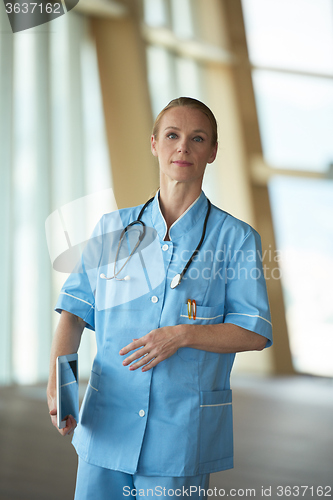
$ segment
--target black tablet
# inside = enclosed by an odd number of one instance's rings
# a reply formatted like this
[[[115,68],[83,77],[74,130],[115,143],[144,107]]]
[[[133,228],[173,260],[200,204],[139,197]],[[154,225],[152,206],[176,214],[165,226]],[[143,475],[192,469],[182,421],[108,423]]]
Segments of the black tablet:
[[[78,355],[76,352],[75,354],[65,355],[57,357],[56,367],[57,379],[57,425],[60,430],[66,426],[66,418],[70,415],[72,415],[78,423],[79,409],[79,397],[78,374]]]

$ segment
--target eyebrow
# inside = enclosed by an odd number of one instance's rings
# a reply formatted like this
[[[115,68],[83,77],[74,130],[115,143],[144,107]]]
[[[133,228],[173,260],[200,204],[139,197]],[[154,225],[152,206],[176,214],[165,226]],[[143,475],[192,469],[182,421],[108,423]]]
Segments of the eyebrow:
[[[209,135],[205,130],[201,129],[197,129],[192,131],[194,133],[203,133],[208,136]],[[164,129],[164,131],[165,131],[169,129],[178,130],[179,130],[181,129],[175,126],[169,126]]]

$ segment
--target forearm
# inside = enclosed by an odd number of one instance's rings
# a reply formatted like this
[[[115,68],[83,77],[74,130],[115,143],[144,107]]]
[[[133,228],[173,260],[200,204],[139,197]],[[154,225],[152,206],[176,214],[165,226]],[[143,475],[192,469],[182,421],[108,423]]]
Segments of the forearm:
[[[173,355],[179,348],[188,347],[218,353],[231,353],[254,350],[261,350],[266,346],[267,339],[260,335],[232,324],[198,325],[179,324],[175,326],[163,327],[153,330],[146,335],[138,339],[134,339],[131,343],[121,349],[119,353],[122,356],[132,353],[124,359],[123,365],[126,366],[130,365],[129,370],[135,370],[141,367],[143,371],[149,370],[165,359]]]
[[[47,392],[48,397],[54,397],[56,392],[56,357],[66,354],[71,354],[77,352],[80,344],[81,337],[85,324],[83,320],[66,311],[62,311],[57,329],[54,336],[51,349],[49,378]]]
[[[178,325],[180,337],[180,347],[190,347],[202,350],[219,353],[231,353],[255,350],[261,350],[266,346],[267,339],[260,335],[233,324],[225,323],[220,324],[208,325],[188,325],[184,324]]]

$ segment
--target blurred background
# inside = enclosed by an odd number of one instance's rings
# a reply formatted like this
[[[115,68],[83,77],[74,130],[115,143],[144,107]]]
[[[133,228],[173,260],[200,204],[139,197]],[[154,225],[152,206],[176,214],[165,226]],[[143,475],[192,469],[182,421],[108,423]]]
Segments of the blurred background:
[[[2,1],[0,5],[0,203],[2,244],[0,248],[1,277],[0,384],[0,500],[73,498],[76,458],[69,442],[57,435],[49,421],[45,395],[51,341],[59,316],[52,311],[66,274],[53,271],[46,241],[45,222],[49,214],[85,195],[97,200],[106,189],[113,190],[118,208],[144,203],[158,187],[158,166],[150,151],[150,133],[155,116],[172,99],[182,95],[201,99],[213,110],[219,125],[219,154],[213,165],[208,165],[203,189],[214,204],[251,224],[261,233],[266,276],[274,330],[274,346],[267,351],[237,354],[232,383],[234,390],[235,434],[235,470],[212,475],[211,484],[227,488],[256,488],[259,498],[262,486],[332,485],[333,361],[333,0],[81,0],[74,9],[51,22],[13,34]],[[95,350],[94,333],[85,331],[80,349],[80,377],[87,380]],[[309,489],[303,498],[317,497]]]

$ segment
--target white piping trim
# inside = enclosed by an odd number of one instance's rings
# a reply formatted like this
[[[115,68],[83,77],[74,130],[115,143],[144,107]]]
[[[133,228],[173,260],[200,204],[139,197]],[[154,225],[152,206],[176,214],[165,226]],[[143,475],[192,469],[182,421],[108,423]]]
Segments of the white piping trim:
[[[218,315],[213,317],[202,317],[196,316],[196,319],[205,320],[211,320],[221,317],[223,317],[223,314]],[[188,318],[188,315],[180,315],[180,317]]]
[[[225,316],[232,315],[241,315],[251,317],[257,317],[267,322],[268,323],[272,326],[272,323],[270,321],[265,318],[258,315],[253,315],[241,313],[229,313]]]
[[[183,213],[170,227],[169,231],[170,233],[171,228],[183,218],[186,214],[196,203],[199,199],[201,195],[201,192],[200,194],[197,198]]]
[[[201,192],[200,195],[198,197],[185,211],[170,227],[169,230],[169,236],[171,242],[172,240],[170,234],[171,228],[183,218],[186,214],[196,203],[199,199],[201,195]],[[160,214],[164,222],[166,230],[164,236],[163,241],[164,241],[167,234],[167,225],[163,215],[160,208],[159,197],[157,198],[158,202],[158,206]]]
[[[163,239],[164,242],[165,240],[165,238],[167,234],[167,225],[163,215],[160,208],[159,197],[159,196],[157,197],[158,207],[160,214],[165,226],[165,231]]]
[[[76,380],[65,384],[62,384],[61,387],[64,387],[78,382]]]
[[[216,407],[221,406],[232,405],[232,403],[230,402],[228,403],[214,404],[200,405],[200,407]]]
[[[97,389],[90,384],[90,383],[89,381],[89,386],[94,390],[97,392],[99,392],[98,389]]]
[[[85,303],[94,308],[94,306],[88,302],[84,300],[74,296],[65,292],[61,292],[60,294],[63,294],[71,297],[84,303]]]

